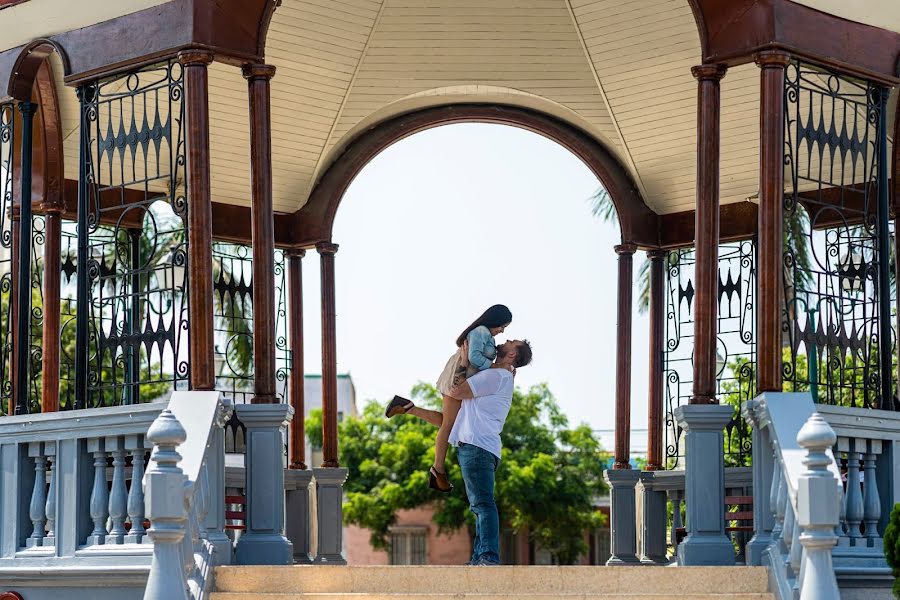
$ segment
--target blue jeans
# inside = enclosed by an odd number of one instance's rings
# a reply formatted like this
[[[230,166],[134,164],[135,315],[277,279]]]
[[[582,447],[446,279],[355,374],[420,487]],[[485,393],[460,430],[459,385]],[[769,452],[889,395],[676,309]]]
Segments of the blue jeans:
[[[472,562],[483,560],[499,564],[499,518],[494,496],[495,474],[498,463],[498,458],[486,450],[474,445],[459,443],[458,458],[471,510],[476,518],[476,534],[473,546]]]

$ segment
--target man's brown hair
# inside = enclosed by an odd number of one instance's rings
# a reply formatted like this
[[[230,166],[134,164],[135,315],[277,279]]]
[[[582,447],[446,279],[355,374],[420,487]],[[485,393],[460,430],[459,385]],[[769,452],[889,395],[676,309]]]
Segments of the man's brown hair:
[[[523,340],[516,345],[516,357],[513,365],[516,369],[527,365],[531,362],[533,354],[532,353],[532,349],[528,340]]]

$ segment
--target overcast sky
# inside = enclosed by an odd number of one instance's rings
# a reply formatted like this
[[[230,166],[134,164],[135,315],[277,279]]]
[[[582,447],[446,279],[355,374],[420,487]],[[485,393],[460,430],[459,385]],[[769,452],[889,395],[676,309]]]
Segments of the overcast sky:
[[[596,429],[614,427],[616,292],[616,256],[612,247],[619,242],[618,224],[606,224],[591,216],[588,199],[600,184],[590,171],[569,151],[536,134],[500,125],[464,124],[446,126],[419,133],[390,147],[368,165],[350,187],[337,214],[333,240],[341,246],[336,256],[337,334],[338,371],[352,374],[360,407],[371,397],[384,402],[396,393],[405,394],[419,380],[434,382],[455,347],[453,342],[462,329],[492,303],[507,303],[513,314],[512,326],[498,339],[527,337],[533,344],[535,362],[519,371],[516,384],[525,387],[546,381],[573,423],[586,422]],[[311,251],[304,260],[306,373],[321,372],[318,255]],[[632,347],[632,427],[646,428],[647,350],[647,318],[635,312]],[[636,254],[635,274],[644,255]]]

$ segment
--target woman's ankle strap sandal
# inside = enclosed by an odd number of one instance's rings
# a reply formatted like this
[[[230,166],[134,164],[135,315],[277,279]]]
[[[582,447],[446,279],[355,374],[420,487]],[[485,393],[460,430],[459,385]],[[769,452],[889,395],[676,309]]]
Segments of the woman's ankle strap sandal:
[[[394,416],[407,413],[416,406],[414,404],[411,400],[395,395],[386,408],[385,415],[388,419]]]

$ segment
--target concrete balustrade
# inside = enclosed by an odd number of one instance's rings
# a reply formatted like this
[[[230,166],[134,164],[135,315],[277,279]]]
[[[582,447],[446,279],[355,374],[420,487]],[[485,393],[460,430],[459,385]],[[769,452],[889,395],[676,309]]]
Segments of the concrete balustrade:
[[[767,393],[744,405],[745,416],[761,440],[769,442],[754,446],[754,463],[766,460],[762,455],[768,452],[774,461],[771,475],[760,469],[754,471],[754,488],[767,491],[773,522],[757,518],[755,539],[763,538],[771,522],[770,541],[762,556],[761,563],[770,567],[780,598],[840,598],[839,589],[853,588],[855,596],[889,597],[891,578],[883,553],[883,533],[888,518],[883,507],[891,507],[900,497],[893,456],[900,436],[900,415],[884,411],[813,404],[809,393]]]

